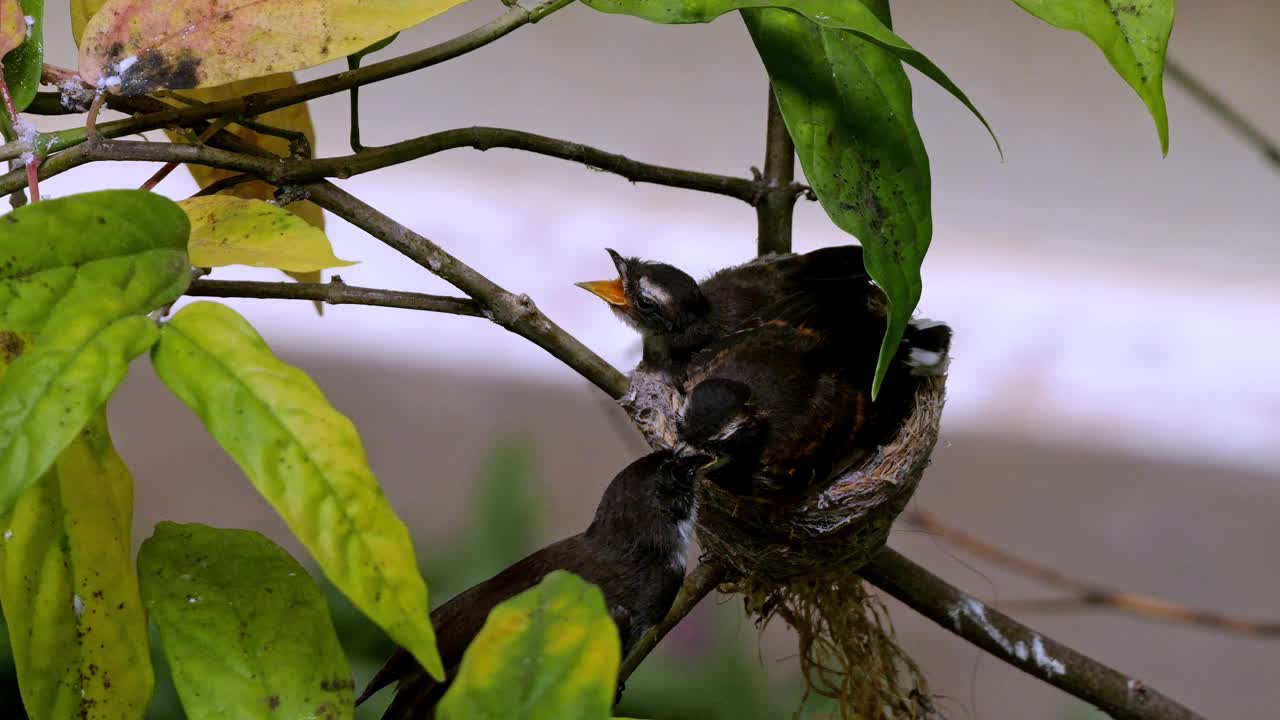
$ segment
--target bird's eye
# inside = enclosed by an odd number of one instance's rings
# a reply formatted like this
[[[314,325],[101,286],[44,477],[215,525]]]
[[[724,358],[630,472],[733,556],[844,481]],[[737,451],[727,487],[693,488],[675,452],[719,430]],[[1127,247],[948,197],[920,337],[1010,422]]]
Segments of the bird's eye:
[[[650,312],[656,309],[655,303],[649,299],[643,296],[638,296],[636,304],[639,309],[643,311]]]

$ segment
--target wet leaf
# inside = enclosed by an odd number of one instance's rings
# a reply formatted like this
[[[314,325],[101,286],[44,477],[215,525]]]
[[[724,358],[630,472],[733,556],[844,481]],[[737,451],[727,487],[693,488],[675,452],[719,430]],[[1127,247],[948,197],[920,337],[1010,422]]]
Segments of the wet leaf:
[[[1175,17],[1175,0],[1098,0],[1067,2],[1060,0],[1014,0],[1021,8],[1054,26],[1083,34],[1098,46],[1117,73],[1134,89],[1150,111],[1155,123],[1163,154],[1168,152],[1168,121],[1163,89],[1163,78],[1166,52]]]
[[[618,631],[606,611],[603,596],[598,588],[565,571],[554,571],[533,588],[493,608],[480,633],[466,651],[453,684],[442,699],[439,710],[441,720],[480,720],[519,717],[525,720],[598,720],[610,718],[620,657]]]
[[[416,25],[459,4],[464,0],[176,0],[167,4],[144,0],[108,0],[85,28],[80,51],[80,72],[86,82],[131,95],[166,89],[206,87],[278,72],[293,71],[350,55],[396,32]]]
[[[132,477],[112,446],[104,413],[99,411],[41,479],[21,493],[12,511],[0,519],[0,601],[3,605],[24,706],[30,716],[38,718],[140,718],[150,699],[154,683],[145,617],[131,558]],[[8,360],[19,355],[30,338],[0,331],[0,377]]]
[[[156,625],[186,716],[191,720],[272,720],[286,718],[321,718],[336,720],[354,717],[353,680],[322,593],[306,571],[287,552],[257,532],[162,522],[142,545],[138,561],[146,607]]]
[[[21,332],[39,332],[58,303],[74,288],[102,288],[117,297],[134,313],[146,313],[173,301],[185,291],[191,276],[186,250],[190,228],[185,215],[175,203],[156,194],[134,190],[109,190],[74,195],[24,206],[0,218],[0,246],[5,250],[0,262],[0,328]]]
[[[444,674],[428,615],[427,590],[418,570],[410,535],[378,487],[354,424],[329,404],[320,390],[305,373],[279,360],[242,316],[222,304],[198,301],[181,309],[164,328],[152,356],[154,369],[165,384],[199,416],[209,431],[280,514],[338,589],[438,678]]]
[[[889,299],[889,323],[882,344],[874,385],[877,392],[921,293],[920,267],[931,240],[930,180],[928,158],[912,114],[910,84],[898,58],[883,47],[847,33],[820,26],[784,9],[743,10],[743,17],[767,69],[807,179],[827,214],[838,226],[858,238],[863,247],[867,269]],[[887,0],[860,0],[889,24]]]
[[[864,3],[821,0],[582,0],[585,4],[601,12],[628,14],[654,22],[670,24],[707,23],[732,10],[750,11],[766,8],[775,8],[797,13],[823,28],[851,33],[859,39],[875,45],[903,62],[907,63],[942,87],[969,109],[988,131],[999,150],[999,143],[986,120],[960,88],[929,59],[892,31],[886,16],[881,17]]]
[[[0,0],[0,56],[3,56],[4,78],[16,110],[20,112],[26,109],[38,91],[43,59],[43,0]],[[5,126],[10,125],[6,117]]]
[[[21,494],[51,467],[56,459],[106,402],[124,376],[130,360],[150,347],[159,336],[155,323],[137,312],[121,293],[102,286],[74,286],[51,313],[37,344],[15,360],[0,383],[0,513],[8,512]]]
[[[191,224],[189,251],[192,264],[201,267],[214,267],[239,264],[257,267],[272,267],[295,272],[310,272],[326,268],[346,266],[356,264],[334,257],[330,243],[324,233],[289,211],[261,200],[251,200],[221,195],[190,198],[178,203],[187,214]]]

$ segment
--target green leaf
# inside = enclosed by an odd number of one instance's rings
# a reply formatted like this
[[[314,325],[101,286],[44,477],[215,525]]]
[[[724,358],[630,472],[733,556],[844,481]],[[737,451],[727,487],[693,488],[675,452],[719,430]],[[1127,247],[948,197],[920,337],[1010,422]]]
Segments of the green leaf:
[[[1163,79],[1166,52],[1175,17],[1175,0],[1013,0],[1018,5],[1031,14],[1058,28],[1081,33],[1097,45],[1115,70],[1137,93],[1149,110],[1154,120],[1163,154],[1168,152],[1168,121],[1163,89]]]
[[[218,303],[196,302],[180,310],[164,328],[151,360],[158,375],[201,419],[211,434],[240,466],[259,491],[275,507],[335,585],[437,678],[444,676],[429,617],[426,587],[418,571],[410,536],[381,491],[369,467],[355,426],[332,406],[308,375],[276,358],[255,330],[236,312]]]
[[[54,466],[20,496],[11,513],[0,517],[0,603],[4,608],[24,706],[32,718],[110,717],[139,718],[148,704],[154,684],[147,633],[147,625],[131,560],[132,477],[111,444],[105,414],[100,411],[58,458]],[[5,357],[0,357],[0,375],[9,358],[22,352],[27,339],[11,333],[0,333]]]
[[[192,720],[240,720],[288,718],[321,718],[336,720],[354,717],[353,680],[320,589],[301,566],[288,553],[257,532],[214,528],[203,525],[162,522],[143,544],[138,559],[145,605],[156,625],[186,716]]]
[[[453,684],[442,699],[439,710],[441,720],[482,720],[518,717],[527,720],[600,720],[610,718],[620,657],[620,643],[617,630],[606,611],[603,596],[598,588],[567,572],[557,571],[548,574],[539,585],[493,608],[483,628],[466,651]]]
[[[74,42],[78,47],[85,28],[90,20],[106,2],[106,0],[70,0],[71,28]]]
[[[1003,156],[998,140],[986,120],[960,88],[936,65],[891,30],[887,10],[882,17],[866,4],[855,1],[837,2],[825,0],[582,0],[585,4],[601,12],[626,14],[665,24],[707,23],[732,10],[750,11],[767,8],[790,10],[825,28],[846,31],[877,46],[910,65],[945,89],[971,111],[987,130]]]
[[[178,205],[186,212],[191,228],[188,250],[193,264],[199,267],[214,267],[232,265],[279,268],[286,271],[307,272],[356,264],[335,257],[329,241],[323,231],[290,211],[259,199],[249,199],[224,195],[213,195],[180,201]]]
[[[831,220],[861,241],[867,270],[885,292],[889,302],[889,321],[882,344],[872,392],[877,393],[921,294],[920,267],[930,243],[932,228],[928,156],[913,118],[910,83],[897,57],[880,46],[846,33],[817,25],[790,10],[744,10],[742,15],[768,71],[787,126],[794,141],[806,177]],[[863,0],[888,22],[888,0]]]
[[[20,23],[24,41],[11,51],[8,43],[0,41],[0,55],[3,55],[4,79],[16,110],[20,112],[26,109],[36,95],[39,87],[43,60],[43,0],[3,0],[3,6],[20,6],[21,12],[11,14],[14,8],[5,7],[3,24],[7,27],[15,20]],[[27,16],[34,22],[28,27],[26,21]],[[0,28],[0,35],[10,34]]]
[[[69,196],[27,205],[0,218],[0,247],[5,248],[0,263],[0,328],[21,332],[40,332],[57,303],[75,287],[103,287],[119,297],[130,311],[143,314],[176,300],[186,289],[191,275],[186,250],[190,227],[183,211],[173,202],[154,193],[132,190],[110,190]]]
[[[50,468],[56,458],[109,398],[126,373],[129,362],[155,343],[159,333],[154,323],[140,314],[116,291],[100,286],[75,286],[57,306],[48,319],[38,345],[15,360],[0,383],[0,513],[8,512],[21,494]]]

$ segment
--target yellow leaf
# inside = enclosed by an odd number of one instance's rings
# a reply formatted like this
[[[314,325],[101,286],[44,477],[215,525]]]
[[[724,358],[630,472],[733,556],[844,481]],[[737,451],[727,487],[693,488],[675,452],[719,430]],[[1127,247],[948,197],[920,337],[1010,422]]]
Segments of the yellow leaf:
[[[85,28],[80,51],[80,73],[87,82],[130,95],[143,94],[162,89],[206,87],[271,73],[301,69],[352,54],[396,32],[418,24],[457,5],[464,0],[175,0],[169,3],[152,0],[108,0]]]
[[[90,20],[106,2],[106,0],[70,0],[70,16],[73,38],[77,46],[79,46],[84,30]]]
[[[213,267],[239,264],[257,267],[271,267],[294,272],[307,272],[356,264],[336,257],[325,234],[290,212],[264,201],[217,195],[187,199],[179,203],[192,223],[188,251],[192,264],[198,267]]]
[[[206,103],[241,97],[252,93],[272,91],[296,84],[296,79],[292,73],[276,73],[270,75],[238,81],[215,87],[195,89],[182,93],[184,97]],[[308,106],[304,103],[271,111],[255,118],[259,123],[284,130],[303,133],[314,149],[316,136]],[[276,155],[287,157],[290,153],[290,143],[286,138],[261,134],[233,123],[228,129],[243,140]],[[274,196],[274,187],[264,182],[256,180],[234,186],[220,193],[250,199],[271,200]],[[220,180],[238,174],[234,172],[197,165],[187,165],[199,187],[204,188]],[[321,230],[325,227],[323,210],[307,200],[290,204],[287,208]],[[189,138],[172,131],[165,131],[172,142],[187,142]]]
[[[39,481],[25,490],[10,513],[0,518],[0,601],[4,608],[24,705],[32,718],[141,717],[150,699],[154,685],[145,615],[131,558],[132,477],[111,444],[105,413],[100,410]],[[0,331],[0,372],[25,346],[28,338]]]
[[[212,102],[239,97],[256,92],[265,92],[297,84],[294,73],[276,73],[271,75],[238,81],[215,87],[195,89],[183,93],[184,97],[203,102]],[[314,151],[316,136],[308,105],[303,103],[268,112],[256,118],[260,123],[280,129],[304,133]],[[227,129],[247,142],[279,156],[289,156],[291,149],[289,141],[276,135],[261,134],[240,125],[232,124]],[[259,179],[233,186],[219,193],[249,199],[270,200],[274,198],[275,188]],[[306,200],[289,204],[285,207],[318,229],[325,229],[325,217],[322,208]],[[186,165],[201,189],[237,173],[230,171],[198,165]],[[299,282],[320,282],[322,272],[317,271],[285,272],[288,276]],[[187,142],[187,137],[171,130],[165,130],[172,142]],[[316,300],[313,304],[318,314],[323,315],[323,303]],[[100,4],[103,0],[88,0]]]
[[[27,27],[25,19],[25,14],[18,0],[0,0],[0,58],[26,41],[27,33]]]

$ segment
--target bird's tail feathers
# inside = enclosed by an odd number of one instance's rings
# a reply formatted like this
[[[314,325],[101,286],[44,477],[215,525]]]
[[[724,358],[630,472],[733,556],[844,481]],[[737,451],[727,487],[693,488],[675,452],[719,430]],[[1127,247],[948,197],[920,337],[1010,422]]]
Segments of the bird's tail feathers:
[[[910,369],[911,374],[922,376],[935,376],[945,374],[951,360],[950,353],[952,330],[945,323],[924,318],[915,318],[908,325],[901,349],[905,363]]]

